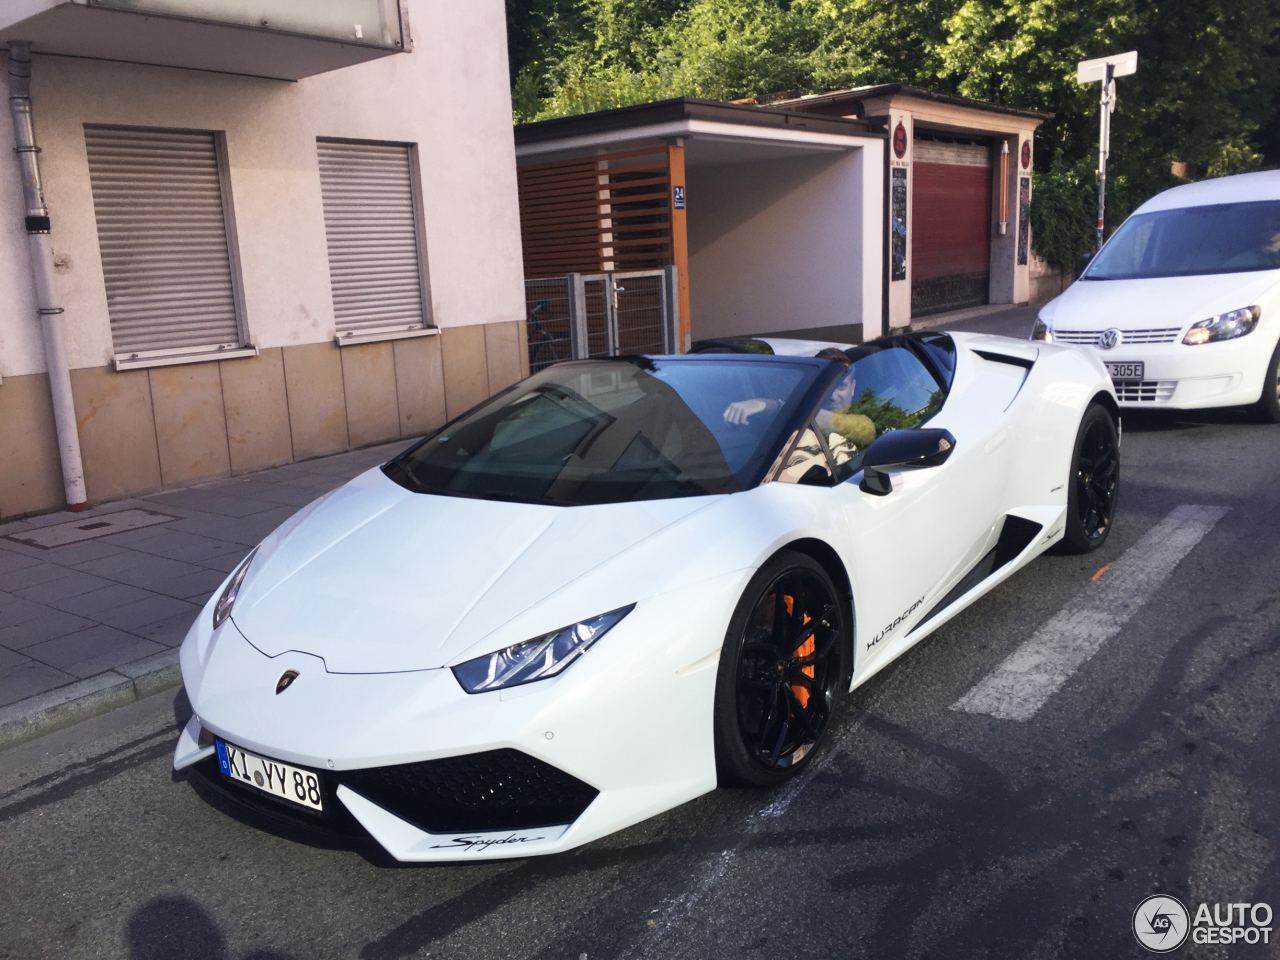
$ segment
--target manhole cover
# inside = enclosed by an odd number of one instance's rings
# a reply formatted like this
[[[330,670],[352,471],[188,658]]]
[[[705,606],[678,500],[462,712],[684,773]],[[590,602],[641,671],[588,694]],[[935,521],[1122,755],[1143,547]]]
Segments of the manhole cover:
[[[97,516],[87,516],[72,521],[31,529],[9,534],[6,539],[32,546],[48,549],[167,522],[178,518],[156,512],[140,509],[130,509],[114,513]]]

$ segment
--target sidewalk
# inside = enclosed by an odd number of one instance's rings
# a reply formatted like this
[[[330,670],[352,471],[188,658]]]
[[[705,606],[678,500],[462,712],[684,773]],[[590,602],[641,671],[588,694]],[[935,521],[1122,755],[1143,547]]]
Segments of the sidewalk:
[[[1022,339],[1029,337],[1035,320],[1043,303],[1032,305],[990,305],[963,309],[912,320],[912,330],[944,330],[994,334]]]
[[[411,441],[400,441],[242,476],[116,502],[78,514],[64,512],[0,524],[0,750],[178,684],[177,649],[202,605],[255,544],[305,504],[405,448]]]

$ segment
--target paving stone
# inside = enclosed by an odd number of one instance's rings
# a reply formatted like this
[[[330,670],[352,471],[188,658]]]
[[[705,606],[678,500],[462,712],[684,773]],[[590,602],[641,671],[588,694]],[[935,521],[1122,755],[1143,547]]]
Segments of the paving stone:
[[[19,598],[0,603],[0,629],[25,622],[50,613],[54,612],[50,607]]]
[[[0,578],[7,578],[12,572],[40,564],[41,560],[24,554],[5,549],[0,549]],[[17,546],[5,543],[0,546],[4,547]]]
[[[10,533],[15,532],[32,529],[32,525],[25,520],[18,520],[14,521],[8,521],[0,524],[0,537],[8,536]]]
[[[261,524],[254,525],[251,529],[243,527],[244,521],[230,521],[226,518],[209,515],[187,516],[171,525],[173,529],[201,535],[214,536],[224,541],[237,544],[246,552],[260,541],[261,537],[256,535]]]
[[[199,614],[197,608],[196,612],[179,614],[130,631],[137,635],[164,645],[168,647],[175,647],[181,644]]]
[[[31,565],[3,575],[3,583],[5,591],[12,594],[20,595],[21,590],[69,576],[76,571],[48,562]]]
[[[112,583],[101,589],[70,598],[50,600],[49,606],[68,613],[92,618],[105,611],[152,596],[151,592],[137,587],[116,583]]]
[[[50,549],[44,552],[45,559],[63,566],[70,566],[118,554],[123,551],[121,547],[113,545],[101,540],[93,540]]]
[[[271,509],[275,504],[233,496],[217,491],[190,489],[154,495],[150,500],[162,511],[165,504],[173,503],[203,512],[230,517],[245,517]]]
[[[133,548],[164,535],[165,528],[181,517],[175,517],[174,519],[163,524],[158,524],[137,529],[124,531],[104,537],[100,542],[119,547]],[[149,509],[155,509],[150,504]]]
[[[216,570],[202,569],[195,573],[191,573],[155,582],[151,587],[155,592],[176,598],[197,601],[202,604],[221,583],[225,578],[225,574]]]
[[[193,620],[200,607],[186,601],[167,596],[156,595],[103,612],[94,618],[114,628],[134,632],[138,628],[180,614],[184,614]]]
[[[229,574],[237,568],[249,551],[240,545],[235,553],[229,553],[223,556],[202,561],[202,566],[219,571],[224,574]]]
[[[0,645],[0,672],[26,663],[31,662],[30,658]]]
[[[110,585],[111,581],[81,571],[71,570],[67,575],[35,586],[14,590],[16,594],[26,599],[47,604],[56,599],[68,598],[101,589]]]
[[[209,559],[242,552],[241,546],[236,543],[181,531],[169,531],[168,535],[137,545],[134,549],[156,556],[202,565]]]
[[[149,589],[152,581],[168,579],[202,570],[200,566],[131,550],[124,553],[79,565],[77,569],[118,582]]]
[[[58,610],[50,610],[43,614],[16,625],[0,628],[0,644],[13,650],[21,650],[34,644],[53,639],[75,632],[93,625],[93,621],[88,619]]]
[[[81,679],[100,673],[118,665],[139,659],[161,651],[162,645],[104,625],[97,625],[73,634],[26,648],[23,652],[27,656]]]
[[[0,708],[73,682],[77,678],[40,662],[30,661],[0,672]]]

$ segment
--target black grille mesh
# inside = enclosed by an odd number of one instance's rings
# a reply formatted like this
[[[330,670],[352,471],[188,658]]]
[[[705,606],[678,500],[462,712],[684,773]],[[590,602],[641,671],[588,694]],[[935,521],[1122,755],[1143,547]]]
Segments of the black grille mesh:
[[[429,832],[448,833],[537,828],[574,822],[599,792],[582,781],[532,756],[508,748],[463,756],[344,772],[337,776],[348,787],[397,816]]]

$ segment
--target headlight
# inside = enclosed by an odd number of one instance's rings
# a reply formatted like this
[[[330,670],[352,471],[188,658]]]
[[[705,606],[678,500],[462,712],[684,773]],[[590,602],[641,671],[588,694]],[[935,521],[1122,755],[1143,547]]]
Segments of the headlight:
[[[1049,342],[1053,342],[1054,338],[1051,328],[1044,322],[1038,318],[1035,321],[1030,339]]]
[[[634,608],[634,603],[539,637],[466,662],[453,668],[454,674],[466,692],[471,694],[519,685],[555,676],[565,669]]]
[[[255,547],[235,571],[215,606],[213,617],[213,627],[216,631],[230,615],[237,598],[240,587],[259,548]]]
[[[1235,310],[1194,323],[1182,341],[1186,345],[1196,345],[1216,341],[1231,339],[1249,334],[1256,326],[1261,312],[1259,306],[1252,306]]]

